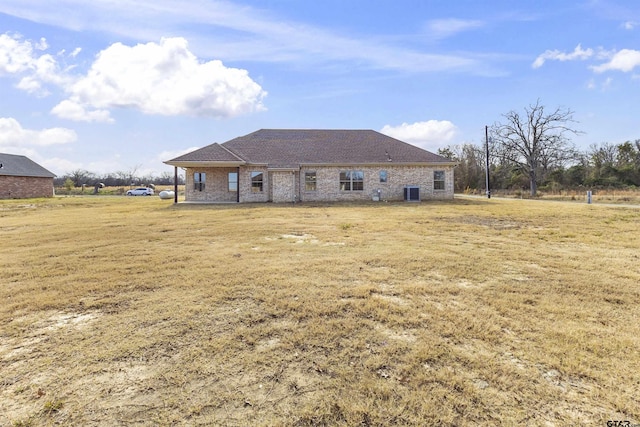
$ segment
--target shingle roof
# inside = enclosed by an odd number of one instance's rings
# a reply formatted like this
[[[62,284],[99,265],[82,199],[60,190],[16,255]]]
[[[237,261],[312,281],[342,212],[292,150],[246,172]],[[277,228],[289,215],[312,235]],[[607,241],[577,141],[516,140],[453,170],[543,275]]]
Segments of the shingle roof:
[[[243,162],[243,160],[235,155],[218,143],[214,143],[212,144],[170,160],[172,161],[181,162],[185,161],[202,162],[210,161],[215,162]]]
[[[297,167],[302,164],[341,164],[375,164],[386,163],[393,164],[412,163],[451,163],[450,160],[412,145],[371,130],[307,130],[285,129],[262,129],[247,135],[233,139],[222,144],[213,144],[167,162],[169,164],[186,161],[228,161],[230,154],[251,164],[265,164],[273,168]]]
[[[0,153],[0,175],[11,176],[43,177],[50,178],[54,178],[56,175],[24,156]]]

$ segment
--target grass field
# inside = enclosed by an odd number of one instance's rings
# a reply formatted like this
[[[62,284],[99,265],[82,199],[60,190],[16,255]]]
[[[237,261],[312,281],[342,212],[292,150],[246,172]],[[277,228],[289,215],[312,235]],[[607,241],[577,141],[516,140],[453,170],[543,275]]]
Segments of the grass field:
[[[492,199],[462,199],[446,202],[310,205],[176,205],[158,198],[84,197],[0,201],[0,426],[69,425],[73,426],[212,425],[232,426],[541,425],[607,425],[608,420],[640,420],[640,209],[539,201]]]
[[[592,202],[595,204],[617,204],[626,205],[633,204],[637,205],[640,204],[640,191],[636,189],[616,189],[612,188],[600,189],[585,189],[559,190],[553,190],[545,189],[539,190],[535,197],[530,196],[527,190],[492,190],[492,195],[497,197],[523,199],[533,199],[563,201],[574,201],[583,203],[587,201],[587,191],[590,190],[592,194]],[[460,194],[485,196],[485,190],[479,189],[472,190],[470,189]]]

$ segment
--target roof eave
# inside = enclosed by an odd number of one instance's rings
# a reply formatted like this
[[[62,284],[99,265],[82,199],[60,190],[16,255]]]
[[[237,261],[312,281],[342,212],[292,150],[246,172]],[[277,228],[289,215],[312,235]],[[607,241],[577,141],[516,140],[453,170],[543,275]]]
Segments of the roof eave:
[[[296,171],[300,170],[300,166],[275,166],[273,167],[269,166],[268,169],[270,171],[276,171],[280,172],[285,171],[287,172]]]
[[[366,166],[372,166],[376,167],[387,166],[451,166],[457,166],[458,162],[395,162],[374,162],[370,163],[362,162],[346,162],[324,163],[301,163],[300,166],[303,167],[343,167]]]
[[[55,178],[58,176],[54,174],[53,173],[47,174],[42,174],[22,173],[0,173],[0,176],[12,176],[17,177],[38,178]]]
[[[247,163],[243,161],[165,161],[164,163],[168,165],[184,168],[191,168],[200,167],[204,168],[209,167],[236,167],[241,166]]]

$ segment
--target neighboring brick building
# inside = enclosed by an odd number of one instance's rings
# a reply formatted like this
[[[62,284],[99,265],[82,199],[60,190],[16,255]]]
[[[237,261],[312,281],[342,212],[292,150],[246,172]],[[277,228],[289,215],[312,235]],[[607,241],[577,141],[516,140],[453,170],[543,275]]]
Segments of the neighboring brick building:
[[[215,143],[171,160],[164,163],[186,169],[185,201],[218,202],[272,202],[317,201],[396,200],[453,199],[455,162],[412,145],[371,130],[263,130],[219,144]]]
[[[51,197],[54,195],[54,189],[53,180],[56,175],[24,156],[0,153],[0,199],[15,198],[13,199],[24,198]]]

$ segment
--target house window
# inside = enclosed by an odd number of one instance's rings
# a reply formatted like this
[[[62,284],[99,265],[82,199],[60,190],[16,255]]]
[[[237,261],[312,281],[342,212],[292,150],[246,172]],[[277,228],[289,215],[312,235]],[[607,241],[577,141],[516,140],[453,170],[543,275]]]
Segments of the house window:
[[[388,178],[386,169],[379,172],[379,179],[380,183],[386,183]]]
[[[194,175],[194,190],[199,191],[204,191],[205,189],[206,173],[202,172],[195,172]]]
[[[236,172],[229,172],[228,175],[228,191],[231,192],[237,192],[238,188],[238,173]]]
[[[316,191],[316,172],[305,172],[305,191]]]
[[[263,190],[263,173],[261,172],[251,172],[251,176],[252,192],[262,192]]]
[[[433,183],[434,187],[433,186],[434,190],[445,190],[445,171],[434,171],[434,179]]]
[[[340,191],[362,191],[363,189],[364,174],[363,171],[345,171],[340,173]]]

